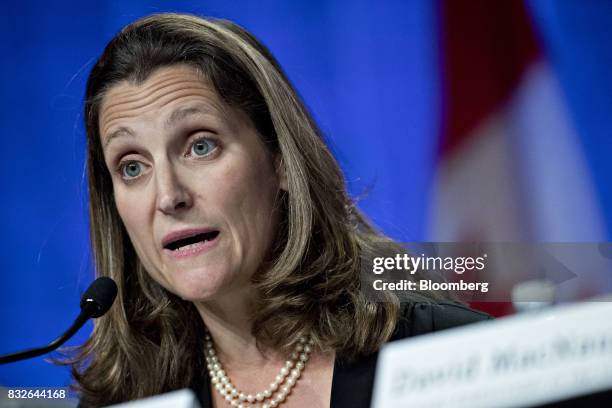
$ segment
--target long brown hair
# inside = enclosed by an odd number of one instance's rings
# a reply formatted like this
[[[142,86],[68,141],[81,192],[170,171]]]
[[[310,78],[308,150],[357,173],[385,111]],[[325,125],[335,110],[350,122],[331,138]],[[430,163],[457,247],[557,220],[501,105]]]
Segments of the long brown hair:
[[[307,109],[269,51],[250,34],[234,23],[180,14],[159,14],[143,18],[125,27],[107,46],[90,73],[85,96],[85,117],[88,147],[88,176],[91,241],[97,275],[113,277],[119,288],[118,298],[108,315],[98,320],[92,335],[73,360],[73,374],[85,405],[103,405],[146,396],[188,386],[205,372],[202,348],[204,325],[194,306],[164,289],[150,278],[136,255],[116,209],[111,178],[104,161],[99,131],[99,110],[106,91],[121,81],[143,82],[156,68],[177,64],[188,64],[195,67],[229,105],[246,113],[271,151],[280,155],[289,188],[278,198],[282,216],[270,266],[253,278],[258,305],[253,314],[253,334],[260,343],[279,350],[289,350],[302,335],[309,334],[321,350],[335,350],[338,355],[350,358],[375,352],[391,335],[398,319],[399,301],[395,296],[386,293],[383,303],[367,297],[361,289],[360,270],[366,258],[381,243],[401,247],[376,231],[353,204],[347,194],[343,176]]]

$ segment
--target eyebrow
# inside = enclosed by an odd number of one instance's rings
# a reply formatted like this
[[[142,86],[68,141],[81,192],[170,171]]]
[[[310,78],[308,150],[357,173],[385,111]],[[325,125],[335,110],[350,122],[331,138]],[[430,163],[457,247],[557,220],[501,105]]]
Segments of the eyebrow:
[[[189,116],[200,114],[208,114],[213,111],[207,107],[200,105],[197,106],[181,108],[179,108],[173,111],[165,122],[165,128],[170,128],[174,126],[179,122]],[[129,136],[130,137],[135,137],[135,133],[130,128],[122,126],[109,134],[104,142],[103,149],[104,149],[109,145],[111,141],[119,137]]]
[[[166,121],[165,126],[166,128],[170,128],[176,125],[177,122],[179,122],[189,116],[199,114],[208,114],[212,112],[211,109],[201,105],[190,107],[180,108],[172,112]]]
[[[134,132],[130,129],[126,127],[120,127],[108,135],[106,141],[104,142],[103,149],[104,149],[109,145],[111,141],[119,137],[127,136],[131,137],[135,136]]]

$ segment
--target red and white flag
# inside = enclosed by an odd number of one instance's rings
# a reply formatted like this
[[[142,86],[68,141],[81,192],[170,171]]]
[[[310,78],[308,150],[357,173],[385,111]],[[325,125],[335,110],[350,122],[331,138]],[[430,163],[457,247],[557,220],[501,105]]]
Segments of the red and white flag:
[[[517,0],[470,0],[466,1],[443,1],[440,5],[440,40],[442,75],[442,118],[439,143],[439,155],[429,221],[429,233],[431,241],[562,241],[567,242],[604,240],[603,222],[586,162],[559,84],[543,52],[525,5]],[[503,282],[505,277],[496,277],[496,281]]]

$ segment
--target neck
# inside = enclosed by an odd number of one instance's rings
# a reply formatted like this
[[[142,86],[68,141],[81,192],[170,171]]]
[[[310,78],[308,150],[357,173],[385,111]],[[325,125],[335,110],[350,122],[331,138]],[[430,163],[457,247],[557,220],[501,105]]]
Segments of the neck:
[[[257,347],[256,339],[252,334],[252,325],[251,310],[253,310],[253,300],[247,293],[236,294],[226,295],[219,299],[196,303],[195,305],[211,335],[220,358],[227,366],[238,365],[261,365],[270,359],[270,355]]]

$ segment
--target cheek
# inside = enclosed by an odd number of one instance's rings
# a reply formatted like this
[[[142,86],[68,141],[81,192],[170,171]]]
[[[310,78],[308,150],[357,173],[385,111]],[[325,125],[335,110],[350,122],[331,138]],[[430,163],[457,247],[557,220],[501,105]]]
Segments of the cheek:
[[[115,194],[115,201],[118,212],[123,223],[128,231],[131,229],[131,225],[138,223],[138,212],[134,209],[130,199],[121,194]]]
[[[278,182],[273,171],[271,171],[270,164],[262,161],[243,160],[233,162],[234,166],[228,166],[218,173],[218,178],[213,191],[215,204],[226,221],[234,237],[238,249],[245,257],[253,262],[260,261],[274,236],[276,223],[273,214],[274,202],[278,188]]]
[[[268,163],[254,162],[249,165],[227,168],[223,173],[221,178],[223,182],[219,184],[218,195],[224,203],[225,208],[230,208],[237,212],[236,216],[243,218],[249,223],[259,222],[269,220],[270,214],[272,210],[274,197],[278,188],[278,182],[276,179],[275,174],[269,171]]]
[[[116,206],[120,217],[136,250],[140,253],[140,248],[142,248],[142,243],[139,235],[147,235],[147,213],[142,206],[142,200],[135,197],[132,197],[128,194],[122,194],[120,193],[115,195]]]

